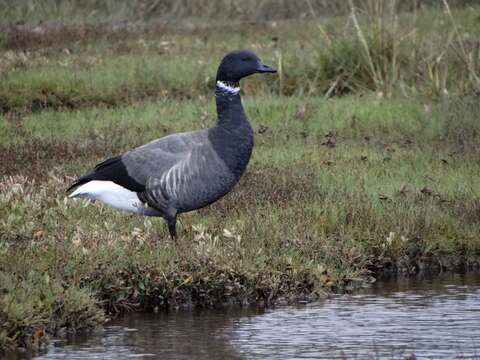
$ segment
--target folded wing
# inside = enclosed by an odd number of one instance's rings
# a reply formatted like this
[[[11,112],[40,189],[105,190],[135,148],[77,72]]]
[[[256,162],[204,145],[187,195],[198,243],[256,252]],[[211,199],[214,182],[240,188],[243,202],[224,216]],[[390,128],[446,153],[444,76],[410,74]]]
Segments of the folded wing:
[[[77,179],[69,188],[66,192],[71,192],[76,188],[84,184],[94,180],[103,181],[110,181],[131,191],[139,193],[144,191],[149,178],[156,178],[160,179],[164,173],[190,153],[192,149],[199,145],[207,136],[203,130],[194,132],[174,134],[151,142],[127,152],[121,155],[110,158],[96,165],[93,171]]]

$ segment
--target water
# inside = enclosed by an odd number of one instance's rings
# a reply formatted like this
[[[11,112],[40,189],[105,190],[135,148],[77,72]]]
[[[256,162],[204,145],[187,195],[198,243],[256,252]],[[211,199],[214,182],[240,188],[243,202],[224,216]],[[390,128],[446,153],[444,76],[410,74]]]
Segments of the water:
[[[420,359],[451,359],[455,358],[480,359],[480,274],[450,275],[430,278],[402,279],[378,283],[372,288],[355,295],[337,296],[321,302],[299,306],[287,306],[264,310],[230,308],[217,310],[182,312],[173,312],[166,314],[131,314],[112,322],[101,332],[87,336],[78,336],[51,344],[47,353],[39,359],[125,359],[129,358],[192,359],[351,359],[403,359],[413,353]]]

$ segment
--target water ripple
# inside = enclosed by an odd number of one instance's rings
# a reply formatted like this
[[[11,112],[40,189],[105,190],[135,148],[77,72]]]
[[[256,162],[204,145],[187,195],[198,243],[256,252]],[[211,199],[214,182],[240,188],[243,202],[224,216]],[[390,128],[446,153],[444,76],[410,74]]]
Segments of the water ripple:
[[[380,284],[370,294],[337,297],[323,302],[295,308],[282,308],[269,311],[262,315],[239,319],[230,333],[230,340],[236,350],[247,358],[283,359],[302,358],[322,359],[343,358],[369,359],[374,358],[396,358],[401,359],[412,353],[423,359],[479,358],[480,352],[480,284],[475,280],[471,286],[425,282],[428,287],[415,283],[412,289],[408,289],[408,284],[404,285],[407,289],[393,290]]]

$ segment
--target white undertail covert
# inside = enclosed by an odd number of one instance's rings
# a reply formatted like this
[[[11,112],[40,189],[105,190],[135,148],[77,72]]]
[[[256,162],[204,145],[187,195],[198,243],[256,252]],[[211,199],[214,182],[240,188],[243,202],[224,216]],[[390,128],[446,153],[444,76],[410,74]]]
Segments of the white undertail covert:
[[[134,213],[145,215],[157,215],[158,213],[155,209],[148,207],[139,200],[136,192],[127,189],[111,181],[92,180],[76,188],[72,193],[67,196],[70,198],[83,198],[100,201],[114,208]]]

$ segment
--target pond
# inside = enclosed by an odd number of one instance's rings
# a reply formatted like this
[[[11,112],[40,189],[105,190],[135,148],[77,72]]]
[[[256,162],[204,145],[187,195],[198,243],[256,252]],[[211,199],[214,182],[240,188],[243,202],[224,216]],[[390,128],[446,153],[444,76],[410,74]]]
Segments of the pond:
[[[86,336],[78,336],[52,342],[46,354],[38,359],[122,359],[133,358],[192,359],[376,359],[404,359],[413,354],[419,359],[480,358],[480,274],[449,274],[431,277],[399,278],[378,282],[368,289],[354,295],[341,295],[319,302],[295,306],[282,306],[271,309],[242,309],[229,307],[216,310],[184,311],[154,314],[130,314],[110,322],[102,331]]]

